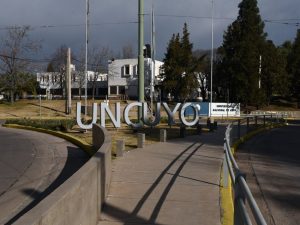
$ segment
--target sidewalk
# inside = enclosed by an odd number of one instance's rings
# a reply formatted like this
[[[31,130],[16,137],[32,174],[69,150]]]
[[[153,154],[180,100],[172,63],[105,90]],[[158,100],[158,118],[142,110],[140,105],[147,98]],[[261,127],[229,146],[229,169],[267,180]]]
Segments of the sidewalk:
[[[142,149],[136,149],[127,153],[121,158],[114,160],[113,167],[112,181],[108,197],[101,216],[100,225],[143,224],[202,225],[220,225],[220,204],[219,187],[221,167],[223,156],[223,141],[225,129],[219,126],[218,131],[171,141],[149,145]]]

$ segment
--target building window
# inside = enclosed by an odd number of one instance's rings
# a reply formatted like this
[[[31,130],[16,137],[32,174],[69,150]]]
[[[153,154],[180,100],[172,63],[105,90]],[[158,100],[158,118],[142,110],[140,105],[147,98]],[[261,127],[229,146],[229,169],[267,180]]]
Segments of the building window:
[[[122,70],[121,73],[122,71],[122,76],[128,77],[129,76],[132,74],[132,66],[128,64],[126,66],[125,64],[122,68]]]
[[[110,86],[110,94],[112,95],[116,95],[117,93],[117,86]]]
[[[125,74],[126,75],[130,75],[130,65],[126,65],[124,66],[125,68],[124,72],[125,71],[124,75]]]
[[[119,86],[119,94],[124,95],[125,95],[125,86]]]

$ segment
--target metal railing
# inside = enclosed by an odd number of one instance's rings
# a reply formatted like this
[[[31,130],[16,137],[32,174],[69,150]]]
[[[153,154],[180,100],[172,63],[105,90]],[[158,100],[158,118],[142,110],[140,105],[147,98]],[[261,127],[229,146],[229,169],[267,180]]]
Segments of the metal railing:
[[[251,218],[245,205],[247,201],[253,216],[255,220],[257,225],[265,225],[267,224],[252,194],[246,181],[246,176],[240,169],[232,153],[231,149],[231,145],[232,141],[238,140],[241,136],[246,134],[255,128],[267,126],[267,124],[277,123],[284,120],[284,115],[257,115],[253,116],[247,116],[232,123],[228,125],[225,133],[224,146],[224,153],[223,178],[223,186],[227,188],[229,184],[228,177],[232,178],[231,179],[234,191],[234,225],[252,225]]]

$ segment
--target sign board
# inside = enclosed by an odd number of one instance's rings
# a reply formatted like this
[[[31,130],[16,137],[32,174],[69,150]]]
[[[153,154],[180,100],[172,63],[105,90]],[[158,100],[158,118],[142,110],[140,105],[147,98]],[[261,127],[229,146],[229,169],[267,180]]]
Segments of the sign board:
[[[212,103],[212,112],[211,110],[212,115],[210,116],[219,117],[231,116],[237,117],[235,116],[239,117],[240,115],[240,104],[238,103]],[[191,104],[194,106],[200,105],[199,106],[201,107],[198,107],[198,116],[209,116],[210,110],[210,103],[208,102],[195,102]],[[191,106],[190,106],[186,109],[185,114],[187,116],[193,115],[193,110]]]
[[[239,117],[240,115],[240,104],[238,103],[212,103],[211,107],[211,112],[212,116],[220,117],[221,116],[230,116]]]

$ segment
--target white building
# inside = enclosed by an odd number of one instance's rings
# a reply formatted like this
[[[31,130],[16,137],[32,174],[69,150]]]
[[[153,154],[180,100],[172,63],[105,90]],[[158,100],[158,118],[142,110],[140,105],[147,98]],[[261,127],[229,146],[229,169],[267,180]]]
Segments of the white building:
[[[138,59],[118,59],[109,61],[108,68],[108,77],[107,81],[108,87],[108,96],[111,98],[127,98],[136,99],[138,96]],[[151,80],[151,76],[152,60],[149,58],[145,58],[144,62],[145,76],[145,95],[146,97],[150,95]],[[159,74],[161,73],[161,69],[163,64],[163,62],[155,60],[155,62],[154,85],[159,81]]]
[[[45,95],[49,99],[56,98],[60,98],[64,95],[65,89],[65,81],[64,74],[57,72],[42,72],[37,74],[37,79],[41,92],[40,94]],[[104,98],[107,94],[107,74],[98,73],[91,71],[87,71],[87,78],[88,82],[87,85],[87,91],[88,97],[92,97],[93,88],[95,92],[94,97],[100,98],[100,97]],[[71,81],[72,97],[84,96],[85,90],[85,76],[84,72],[78,71],[75,70],[75,66],[71,64]]]

